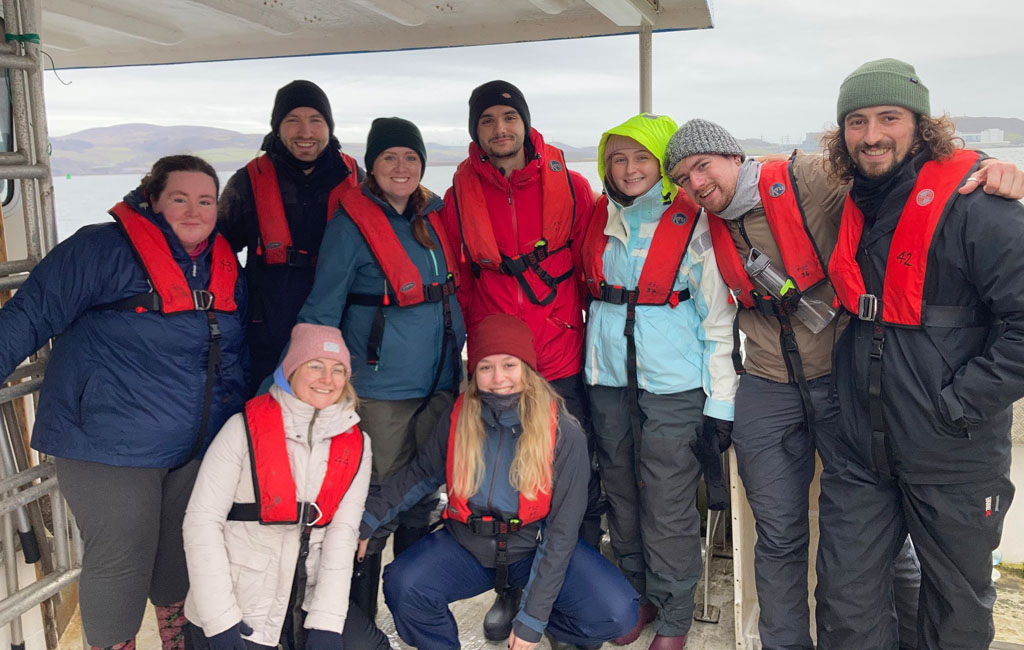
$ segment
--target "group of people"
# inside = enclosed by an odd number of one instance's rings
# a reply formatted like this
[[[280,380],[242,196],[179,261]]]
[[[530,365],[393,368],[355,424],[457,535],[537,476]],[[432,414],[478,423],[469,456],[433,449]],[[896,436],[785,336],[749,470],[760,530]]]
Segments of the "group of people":
[[[824,154],[755,161],[726,129],[710,121],[641,113],[607,130],[599,139],[600,196],[533,127],[523,93],[505,80],[480,85],[469,98],[469,150],[443,200],[421,184],[428,154],[418,127],[401,117],[377,118],[370,127],[362,168],[339,147],[328,97],[311,81],[295,81],[278,90],[262,154],[232,176],[219,200],[216,172],[194,155],[164,157],[112,213],[116,222],[87,226],[53,249],[0,311],[0,377],[54,337],[31,445],[56,459],[57,475],[86,544],[79,595],[85,633],[92,648],[133,649],[147,599],[154,603],[164,649],[384,650],[390,644],[375,622],[383,546],[392,535],[395,560],[383,572],[383,593],[403,642],[428,650],[458,649],[459,632],[448,604],[495,589],[496,601],[482,622],[486,638],[529,650],[546,635],[555,649],[629,645],[653,622],[652,650],[682,650],[690,630],[701,561],[697,482],[721,480],[720,454],[732,444],[756,524],[755,568],[762,648],[813,649],[808,603],[808,494],[817,453],[822,462],[816,601],[818,649],[986,648],[993,635],[990,558],[1015,491],[1009,477],[1011,404],[1024,395],[1024,258],[1024,172],[956,146],[949,118],[931,116],[928,92],[911,65],[887,58],[863,64],[843,81]],[[605,515],[615,564],[596,551]],[[446,494],[442,529],[432,532],[442,484]],[[234,254],[247,249],[244,271]]]

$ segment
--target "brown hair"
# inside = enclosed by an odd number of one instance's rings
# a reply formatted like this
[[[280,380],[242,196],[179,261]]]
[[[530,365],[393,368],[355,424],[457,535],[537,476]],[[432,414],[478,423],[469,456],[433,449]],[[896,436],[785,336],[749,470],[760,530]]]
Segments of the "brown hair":
[[[151,202],[159,198],[166,187],[168,177],[171,173],[180,171],[189,172],[198,172],[206,174],[213,179],[217,193],[219,194],[219,180],[216,172],[210,164],[201,158],[191,155],[172,155],[161,158],[154,163],[152,168],[142,179],[140,185],[145,200]]]
[[[948,115],[933,117],[915,114],[915,131],[914,142],[907,156],[916,155],[922,151],[928,151],[931,160],[947,160],[957,148],[962,148],[964,144],[963,140],[955,135],[955,125]],[[826,132],[820,140],[825,158],[825,166],[830,179],[839,183],[847,183],[854,178],[855,165],[845,143],[845,124],[839,126]]]
[[[424,217],[424,213],[432,195],[421,183],[409,197],[409,205],[413,208],[415,215],[412,221],[412,231],[414,239],[424,247],[431,250],[435,249],[436,245],[430,236]],[[383,191],[378,184],[372,174],[368,173],[364,180],[365,187],[376,197],[385,200]]]

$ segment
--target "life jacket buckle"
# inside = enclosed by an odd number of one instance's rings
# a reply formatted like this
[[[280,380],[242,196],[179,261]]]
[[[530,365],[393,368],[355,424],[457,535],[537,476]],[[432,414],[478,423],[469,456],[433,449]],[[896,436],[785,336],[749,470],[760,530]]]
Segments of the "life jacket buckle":
[[[213,293],[207,290],[199,289],[201,290],[193,290],[192,293],[193,301],[195,310],[202,311],[209,311],[213,308],[214,302],[214,297]]]
[[[303,513],[303,522],[305,526],[313,527],[323,518],[323,513],[316,502],[307,503]],[[314,508],[317,516],[310,521],[310,517]]]
[[[858,304],[858,319],[866,321],[875,321],[878,309],[878,300],[876,296],[872,294],[863,294],[859,297]]]

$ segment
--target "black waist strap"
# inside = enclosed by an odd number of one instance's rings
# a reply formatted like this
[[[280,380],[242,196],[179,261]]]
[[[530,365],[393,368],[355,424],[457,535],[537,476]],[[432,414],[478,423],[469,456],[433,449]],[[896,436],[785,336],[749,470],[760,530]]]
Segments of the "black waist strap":
[[[221,332],[214,311],[206,311],[209,336],[208,355],[201,420],[198,432],[189,456],[189,460],[197,457],[201,451],[207,432],[211,410],[214,378],[215,374],[220,374],[221,370],[222,351],[220,346]]]
[[[259,256],[267,266],[287,266],[297,268],[306,268],[315,267],[317,262],[317,256],[312,254],[307,251],[289,247],[286,252],[286,260],[279,264],[271,264],[267,262],[264,255]]]
[[[158,293],[152,291],[142,293],[117,301],[93,307],[97,311],[112,310],[143,312],[149,311],[160,312],[162,308],[162,299]],[[215,300],[213,293],[204,289],[195,289],[191,291],[194,309],[196,311],[209,311],[213,309]]]
[[[368,365],[376,366],[379,362],[385,326],[385,307],[400,307],[396,296],[389,286],[385,294],[350,293],[347,298],[346,306],[355,305],[376,307],[367,341],[366,356]],[[443,367],[444,348],[449,342],[447,337],[451,336],[451,344],[454,349],[454,333],[452,329],[449,299],[457,292],[453,274],[449,273],[444,283],[434,283],[423,286],[424,303],[433,303],[442,302],[445,314],[445,337],[442,348],[442,362],[438,365]],[[438,377],[435,377],[434,385],[436,386]]]
[[[232,504],[226,520],[235,521],[260,521],[260,504],[255,502],[241,503],[237,502]],[[294,521],[280,523],[285,524],[295,524],[301,522],[311,526],[319,522],[319,508],[315,503],[305,502],[298,502],[296,508],[296,517]]]
[[[630,294],[637,294],[637,289],[628,289],[620,286],[603,284],[600,288],[600,295],[594,299],[599,301],[617,305],[628,304],[630,298]],[[662,305],[671,303],[674,296],[680,303],[690,299],[690,294],[689,289],[684,289],[677,292],[670,292],[662,303],[642,303],[646,305]]]

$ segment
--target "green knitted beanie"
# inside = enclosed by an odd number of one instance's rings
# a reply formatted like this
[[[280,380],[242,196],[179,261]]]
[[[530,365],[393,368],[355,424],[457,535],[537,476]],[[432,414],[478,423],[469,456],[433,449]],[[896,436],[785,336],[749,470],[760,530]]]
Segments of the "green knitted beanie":
[[[890,105],[903,107],[921,115],[930,116],[929,91],[918,77],[913,66],[897,59],[887,58],[868,62],[860,66],[845,79],[841,85],[837,105],[837,120],[840,125],[848,113],[859,108]]]

